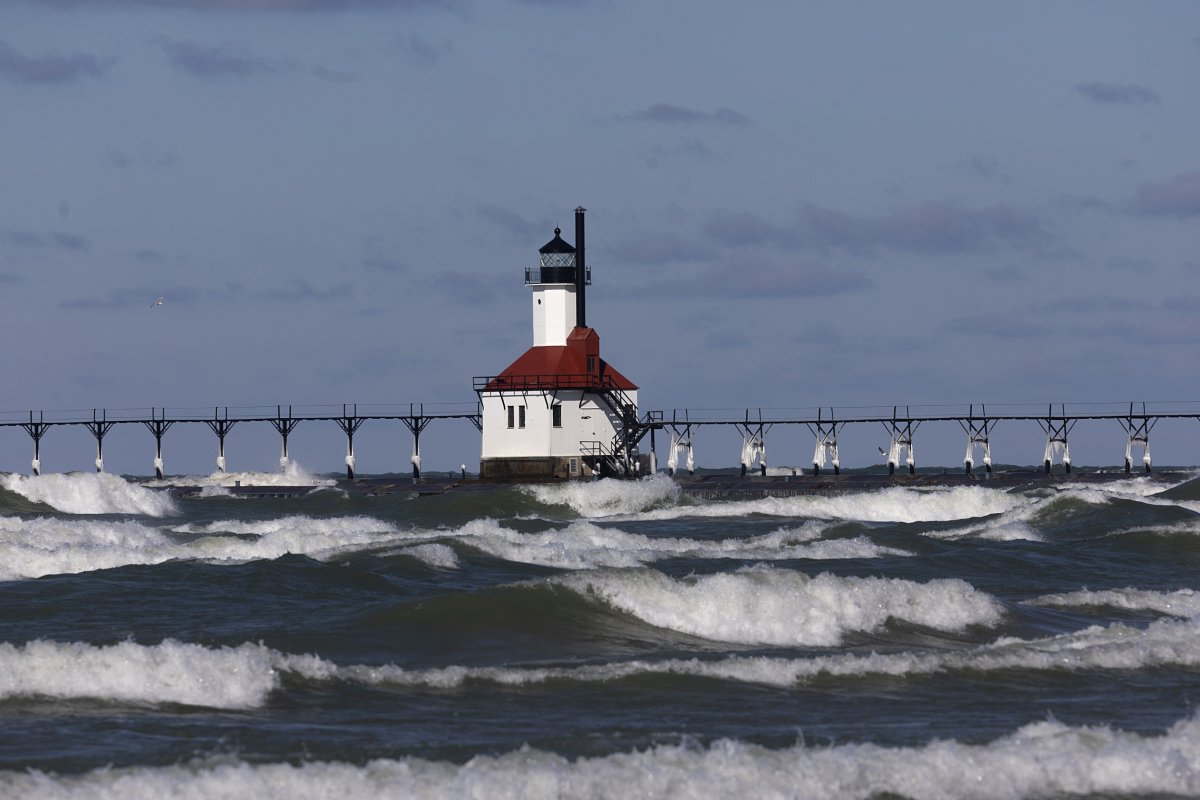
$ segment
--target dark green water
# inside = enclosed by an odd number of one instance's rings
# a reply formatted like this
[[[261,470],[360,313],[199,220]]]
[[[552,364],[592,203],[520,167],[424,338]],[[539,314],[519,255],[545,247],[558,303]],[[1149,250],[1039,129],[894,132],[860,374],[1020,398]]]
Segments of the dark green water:
[[[2,480],[0,516],[0,796],[555,797],[695,796],[878,797],[1198,796],[1200,787],[1200,481],[1167,484],[1140,479],[1087,487],[1007,491],[971,486],[733,502],[701,502],[682,497],[667,478],[416,497],[348,495],[328,488],[294,499],[181,498],[110,476],[74,474]]]

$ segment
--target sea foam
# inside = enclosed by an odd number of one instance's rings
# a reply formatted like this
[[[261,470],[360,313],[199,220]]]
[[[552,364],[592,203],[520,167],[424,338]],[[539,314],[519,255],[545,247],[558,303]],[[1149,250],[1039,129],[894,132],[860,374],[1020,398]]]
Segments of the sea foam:
[[[676,580],[652,569],[592,571],[553,578],[549,580],[601,601],[657,627],[724,642],[792,646],[831,646],[840,643],[847,633],[877,631],[892,619],[941,630],[958,631],[973,625],[995,626],[1002,618],[1002,607],[995,599],[958,579],[941,579],[922,584],[900,579],[869,577],[841,577],[826,573],[812,577],[796,571],[757,568]]]
[[[691,517],[740,517],[754,515],[877,522],[929,522],[971,519],[997,514],[1028,504],[1028,500],[1018,495],[983,487],[968,486],[962,487],[913,489],[905,487],[890,487],[885,489],[834,495],[799,495],[791,497],[769,497],[740,501],[707,501],[700,503],[657,508],[626,514],[628,518],[642,520],[664,520]]]
[[[0,794],[14,798],[181,798],[240,797],[303,799],[337,797],[418,798],[579,798],[640,797],[686,798],[739,796],[852,800],[884,796],[920,797],[929,800],[1010,800],[1023,797],[1168,795],[1193,796],[1200,792],[1200,722],[1195,716],[1178,722],[1161,735],[1139,735],[1102,726],[1075,727],[1052,721],[1031,723],[984,745],[941,740],[917,747],[887,747],[871,744],[790,747],[776,750],[724,738],[702,748],[692,744],[663,744],[645,750],[574,759],[526,747],[500,756],[482,755],[460,764],[415,758],[376,760],[360,765],[338,762],[254,764],[220,759],[161,767],[103,768],[78,776],[55,776],[36,771],[0,773]]]
[[[241,486],[269,487],[274,486],[300,486],[327,487],[336,485],[336,479],[316,476],[294,461],[289,461],[286,467],[276,472],[217,472],[204,476],[174,476],[148,482],[149,486],[178,487],[201,487],[208,490]]]
[[[0,485],[33,501],[44,504],[64,513],[82,515],[93,514],[134,514],[157,517],[178,514],[178,508],[167,494],[149,489],[111,474],[74,472],[70,473],[56,473],[30,477],[16,474],[0,474]]]
[[[677,502],[682,494],[676,482],[664,475],[658,474],[634,481],[611,479],[603,479],[596,481],[575,481],[564,483],[522,486],[520,490],[534,497],[542,504],[568,506],[581,516],[591,518],[630,514]]]
[[[235,648],[210,649],[197,645],[168,641],[154,647],[127,642],[101,647],[84,644],[35,641],[19,646],[0,642],[0,697],[29,696],[60,698],[83,698],[143,704],[182,704],[220,708],[260,707],[280,682],[272,663],[277,657],[262,645],[244,644]]]
[[[156,564],[171,560],[197,559],[217,563],[236,563],[299,554],[321,559],[364,549],[419,542],[431,536],[401,531],[391,524],[368,517],[343,517],[324,519],[295,515],[263,521],[222,521],[201,525],[182,525],[162,530],[136,520],[116,521],[92,519],[41,517],[0,517],[0,579],[35,578],[51,574],[72,574],[138,564]],[[452,554],[440,548],[413,548],[406,554],[437,567],[451,567],[456,561]]]
[[[573,522],[564,528],[540,532],[520,532],[489,519],[474,521],[451,533],[468,545],[505,560],[568,569],[586,569],[604,567],[632,567],[672,558],[713,559],[737,559],[763,561],[794,559],[818,560],[910,555],[906,551],[877,545],[865,537],[822,539],[827,526],[812,521],[796,527],[782,527],[771,533],[752,537],[703,540],[680,537],[651,537],[581,520]]]

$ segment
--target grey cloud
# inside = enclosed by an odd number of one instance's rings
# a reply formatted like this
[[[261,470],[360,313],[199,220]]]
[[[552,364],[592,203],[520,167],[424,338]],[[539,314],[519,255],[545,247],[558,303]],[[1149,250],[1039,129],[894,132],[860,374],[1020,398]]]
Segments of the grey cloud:
[[[24,276],[9,272],[0,272],[0,283],[5,284],[17,284],[26,282]]]
[[[1112,105],[1137,105],[1156,104],[1161,102],[1159,95],[1152,88],[1135,84],[1111,84],[1099,82],[1078,83],[1073,87],[1074,91],[1093,103]]]
[[[1167,310],[1193,314],[1200,311],[1200,295],[1172,295],[1164,300],[1163,307]]]
[[[709,266],[684,280],[662,282],[645,290],[650,294],[666,293],[675,297],[694,297],[735,298],[765,300],[785,298],[823,298],[870,289],[872,282],[862,272],[851,269],[839,269],[823,265],[770,263],[757,260],[751,264],[738,260],[733,260]]]
[[[493,274],[487,275],[450,270],[442,271],[425,277],[424,284],[441,293],[451,301],[460,304],[472,306],[493,306],[497,304],[504,288],[511,285],[511,279],[506,275]]]
[[[958,317],[946,320],[940,327],[943,333],[954,335],[966,334],[983,336],[1005,340],[1039,338],[1054,335],[1061,332],[1061,326],[1050,325],[1041,320],[1001,313],[990,313],[963,317]]]
[[[767,221],[752,213],[721,210],[710,215],[703,225],[703,232],[711,238],[724,245],[734,247],[751,246],[761,244],[792,245],[800,243],[802,236],[795,226],[789,227],[783,226]]]
[[[61,248],[69,250],[80,251],[86,251],[90,249],[90,242],[84,237],[72,234],[60,233],[51,233],[50,238],[51,242]]]
[[[670,146],[658,145],[651,148],[651,165],[655,166],[660,159],[673,157],[683,157],[707,159],[713,157],[712,151],[700,140],[693,138],[682,140]]]
[[[547,232],[547,227],[545,223],[531,221],[511,210],[493,205],[482,205],[477,208],[477,212],[484,218],[520,238],[525,239],[545,234],[548,241],[550,235]]]
[[[750,120],[740,113],[727,108],[721,108],[711,112],[701,111],[666,103],[656,103],[644,109],[619,117],[620,121],[646,122],[672,124],[686,124],[713,123],[731,125],[747,125]]]
[[[1027,271],[1023,268],[1012,266],[990,268],[982,270],[982,275],[991,282],[999,284],[1008,284],[1027,281],[1030,277]]]
[[[85,54],[27,56],[19,53],[5,42],[0,42],[0,76],[6,76],[19,82],[38,84],[58,84],[71,83],[83,78],[99,79],[116,61],[112,59],[105,59]]]
[[[815,244],[852,250],[871,250],[877,247],[889,247],[924,254],[951,254],[986,251],[1000,244],[1019,249],[1045,246],[1051,241],[1036,214],[1004,204],[972,210],[959,202],[947,201],[931,203],[896,211],[882,217],[858,217],[832,209],[809,205],[803,214],[808,240]]]
[[[143,145],[138,152],[133,153],[115,148],[109,148],[107,152],[108,161],[112,166],[122,169],[138,166],[169,167],[175,165],[177,158],[174,152],[155,148],[149,145]]]
[[[188,9],[204,11],[254,12],[338,12],[365,9],[384,9],[413,10],[427,8],[457,9],[465,5],[465,0],[38,0],[42,5],[63,8],[87,7],[91,9],[141,7],[171,9]]]
[[[156,298],[160,296],[165,297],[164,303],[173,306],[192,308],[204,294],[195,288],[171,284],[167,286],[141,287],[124,287],[108,289],[104,294],[66,300],[59,303],[59,308],[81,310],[112,310],[127,309],[133,312],[141,310],[147,313],[157,313],[158,309],[151,308]]]
[[[292,279],[289,285],[283,288],[274,288],[255,292],[250,295],[253,300],[275,303],[310,302],[324,302],[332,300],[346,299],[352,296],[352,290],[349,283],[342,283],[323,288],[317,287],[302,279]]]
[[[670,233],[638,232],[627,236],[621,241],[611,244],[606,248],[609,255],[618,261],[642,264],[656,264],[686,262],[707,260],[712,253],[697,242]]]
[[[1186,172],[1172,179],[1142,187],[1133,204],[1133,209],[1141,214],[1162,216],[1191,217],[1200,215],[1200,171]]]
[[[380,272],[395,273],[403,272],[409,270],[410,266],[405,262],[380,254],[372,254],[363,259],[362,263],[368,270]]]
[[[316,65],[308,68],[309,73],[318,79],[333,83],[345,84],[357,82],[358,78],[357,73],[349,72],[336,71],[320,65]]]
[[[1105,265],[1106,268],[1114,272],[1147,274],[1154,272],[1156,269],[1154,262],[1147,259],[1139,259],[1124,257],[1112,257]]]
[[[397,36],[389,48],[391,52],[395,53],[407,62],[413,65],[423,67],[433,66],[444,56],[452,52],[452,45],[448,42],[439,45],[435,45],[415,35],[409,35],[405,37]]]
[[[744,331],[733,329],[709,332],[705,337],[703,343],[704,350],[712,350],[744,348],[750,346],[751,340]]]
[[[1100,312],[1123,312],[1144,309],[1149,307],[1145,301],[1126,297],[1102,296],[1095,295],[1091,296],[1076,296],[1060,298],[1041,304],[1038,309],[1040,313],[1059,313],[1064,312],[1090,315]]]
[[[969,171],[984,179],[991,180],[1007,185],[1012,183],[1012,176],[1003,169],[998,161],[994,159],[976,155],[966,161],[963,166]]]
[[[52,247],[75,251],[85,251],[90,250],[90,242],[84,237],[78,235],[60,232],[54,232],[44,235],[22,230],[15,231],[0,231],[0,240],[12,246],[29,249]]]
[[[159,43],[172,65],[181,70],[202,77],[244,77],[256,74],[275,72],[282,68],[278,63],[253,55],[243,47],[227,43],[216,45],[204,45],[193,41],[162,39]]]

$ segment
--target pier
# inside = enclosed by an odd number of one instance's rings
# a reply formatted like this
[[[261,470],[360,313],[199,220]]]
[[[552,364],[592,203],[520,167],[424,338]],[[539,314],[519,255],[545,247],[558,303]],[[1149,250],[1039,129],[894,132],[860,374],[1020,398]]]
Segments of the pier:
[[[345,404],[338,406],[297,406],[213,407],[210,414],[207,409],[173,409],[154,407],[146,409],[91,409],[87,411],[34,411],[0,414],[0,427],[20,427],[27,432],[33,442],[32,474],[41,475],[41,443],[46,434],[55,427],[84,427],[91,433],[96,443],[96,472],[104,472],[104,438],[117,425],[144,426],[154,439],[154,475],[161,480],[164,476],[164,437],[175,425],[206,425],[217,438],[217,470],[226,473],[225,443],[237,424],[270,424],[281,437],[280,467],[286,467],[289,462],[289,437],[300,423],[334,423],[343,431],[346,439],[345,473],[348,480],[356,479],[354,436],[364,422],[375,420],[400,422],[411,433],[413,448],[410,462],[414,481],[421,478],[420,435],[434,421],[465,420],[481,430],[481,416],[476,404],[433,404],[413,403],[401,406]]]
[[[740,468],[742,478],[756,468],[761,476],[767,476],[766,437],[772,429],[789,426],[807,429],[815,442],[810,473],[814,478],[831,469],[834,475],[842,473],[837,437],[848,426],[881,425],[889,442],[888,450],[878,449],[886,460],[889,475],[895,476],[898,470],[913,476],[918,468],[913,445],[919,428],[933,424],[957,425],[965,436],[964,474],[970,477],[980,464],[986,476],[993,472],[991,448],[998,423],[1037,424],[1046,437],[1040,466],[1049,475],[1056,464],[1068,475],[1072,469],[1068,437],[1079,421],[1107,421],[1124,434],[1124,473],[1151,472],[1150,432],[1163,419],[1190,419],[1200,421],[1200,401],[1177,401],[1152,403],[1013,405],[969,404],[955,412],[951,406],[916,407],[901,406],[841,409],[820,407],[809,410],[746,409],[738,416],[685,409],[646,413],[628,433],[634,445],[650,436],[652,453],[656,431],[669,434],[667,472],[675,475],[680,455],[685,455],[688,474],[694,474],[696,435],[709,426],[730,428],[742,433]]]
[[[1124,473],[1151,472],[1150,435],[1159,421],[1169,419],[1200,420],[1200,401],[1158,403],[1010,405],[924,406],[788,409],[741,409],[734,413],[684,408],[646,412],[636,418],[626,416],[619,441],[611,443],[611,451],[639,455],[612,462],[627,465],[621,475],[632,477],[658,471],[660,446],[666,450],[666,473],[695,475],[695,452],[707,429],[725,428],[741,435],[741,449],[720,460],[740,464],[740,479],[768,476],[767,444],[772,431],[790,427],[807,431],[813,443],[813,457],[806,462],[789,453],[786,460],[807,465],[793,474],[815,477],[841,475],[840,435],[850,426],[880,426],[889,446],[878,451],[885,460],[889,476],[916,475],[918,464],[914,451],[919,431],[938,425],[958,426],[965,440],[962,474],[992,476],[992,445],[1010,424],[1039,427],[1046,443],[1040,459],[1041,471],[1050,475],[1056,466],[1064,475],[1072,472],[1069,437],[1079,421],[1112,423],[1114,454],[1124,445]],[[439,404],[412,403],[403,405],[273,406],[192,408],[90,409],[83,411],[32,411],[0,413],[0,427],[20,427],[32,442],[32,474],[42,474],[42,440],[55,428],[74,426],[86,429],[95,440],[95,468],[104,472],[104,439],[118,425],[144,426],[153,439],[153,473],[158,480],[164,477],[164,441],[174,425],[206,425],[216,437],[216,471],[226,472],[225,443],[239,424],[270,425],[280,435],[280,467],[289,465],[289,438],[300,423],[336,424],[346,439],[345,478],[356,480],[355,436],[365,421],[399,422],[408,432],[413,446],[408,466],[415,481],[422,478],[421,435],[431,423],[466,421],[482,432],[482,415],[479,403]],[[580,457],[596,457],[597,441],[580,441]],[[1036,463],[1036,453],[1030,453],[1026,463]]]

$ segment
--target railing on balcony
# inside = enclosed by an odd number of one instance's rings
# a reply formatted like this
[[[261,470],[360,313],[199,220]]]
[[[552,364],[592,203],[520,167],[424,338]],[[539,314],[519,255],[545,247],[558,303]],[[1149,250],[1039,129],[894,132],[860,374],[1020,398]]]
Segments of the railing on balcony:
[[[534,266],[525,268],[525,285],[548,284],[576,284],[576,266]],[[590,267],[585,267],[584,277],[585,285],[591,285],[591,272]]]

